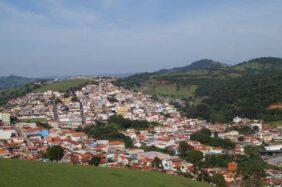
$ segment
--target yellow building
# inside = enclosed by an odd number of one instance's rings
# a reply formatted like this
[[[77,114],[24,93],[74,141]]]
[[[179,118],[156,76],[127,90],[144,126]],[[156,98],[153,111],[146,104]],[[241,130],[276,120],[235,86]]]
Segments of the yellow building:
[[[126,106],[120,106],[122,107],[118,107],[116,112],[118,113],[116,114],[122,115],[126,113],[130,110],[130,107]]]

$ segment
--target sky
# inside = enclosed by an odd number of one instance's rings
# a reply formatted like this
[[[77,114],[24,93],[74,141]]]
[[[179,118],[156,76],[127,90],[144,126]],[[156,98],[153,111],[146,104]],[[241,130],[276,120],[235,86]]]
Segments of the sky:
[[[194,61],[201,59],[211,59],[229,64],[234,64],[253,58],[267,56],[282,57],[282,0],[276,0],[23,0],[0,0],[0,76],[15,75],[33,77],[67,76],[72,75],[93,75],[144,72],[187,65]]]

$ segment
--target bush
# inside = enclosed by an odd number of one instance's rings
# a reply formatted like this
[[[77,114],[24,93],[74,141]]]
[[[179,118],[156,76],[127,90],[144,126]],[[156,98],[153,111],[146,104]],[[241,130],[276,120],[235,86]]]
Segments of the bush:
[[[100,164],[101,160],[101,158],[97,156],[93,156],[89,162],[89,166],[90,165],[98,166]]]
[[[203,153],[200,151],[194,150],[189,152],[188,152],[185,157],[185,160],[193,164],[198,164],[203,158]]]
[[[59,145],[55,145],[53,146],[48,148],[47,151],[46,155],[49,160],[54,161],[58,161],[62,159],[64,155],[64,149]]]

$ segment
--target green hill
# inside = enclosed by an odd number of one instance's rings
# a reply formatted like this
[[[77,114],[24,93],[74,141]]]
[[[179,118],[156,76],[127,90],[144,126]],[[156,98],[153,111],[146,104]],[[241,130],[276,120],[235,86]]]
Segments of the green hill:
[[[250,73],[261,73],[267,71],[275,70],[279,69],[282,70],[282,60],[281,58],[267,57],[260,57],[262,58],[258,58],[254,59],[244,62],[238,64],[233,67],[235,69],[243,71],[246,71]]]
[[[227,65],[219,62],[216,62],[212,60],[207,59],[203,59],[192,63],[189,65],[182,67],[178,67],[170,69],[164,69],[154,73],[180,73],[192,71],[203,70],[210,69],[214,69],[218,68],[227,67]]]
[[[7,103],[8,101],[9,100],[15,98],[20,97],[40,87],[40,84],[30,83],[23,85],[19,87],[13,88],[4,89],[0,90],[0,105],[3,105]]]
[[[116,83],[117,85],[155,95],[166,96],[170,98],[175,98],[182,99],[182,103],[174,103],[178,107],[190,117],[202,118],[213,121],[225,122],[230,121],[233,117],[237,116],[273,121],[282,119],[282,112],[278,109],[269,110],[268,107],[273,104],[282,102],[282,58],[262,57],[243,62],[233,66],[229,66],[209,60],[201,60],[184,67],[175,68],[168,70],[162,70],[151,73],[136,74],[120,80]]]
[[[41,86],[37,89],[34,90],[34,92],[44,92],[49,90],[56,91],[65,92],[69,90],[75,90],[84,86],[88,84],[92,84],[95,82],[91,79],[69,79],[67,80],[58,81],[51,83],[45,84]]]
[[[56,91],[66,92],[69,91],[75,91],[88,84],[96,84],[95,80],[88,78],[90,79],[71,79],[58,81],[52,82],[41,81],[40,83],[35,83],[33,82],[19,86],[20,87],[10,88],[0,90],[0,105],[4,105],[5,104],[11,99],[15,98],[20,97],[30,92],[44,92],[49,90]]]
[[[0,178],[0,187],[14,187],[19,186],[23,187],[28,186],[28,187],[39,186],[43,187],[46,186],[58,186],[56,187],[65,186],[69,187],[84,186],[107,187],[129,187],[127,186],[142,187],[144,186],[149,187],[206,187],[209,185],[187,179],[183,177],[172,176],[156,172],[145,172],[127,169],[116,169],[96,167],[75,165],[66,164],[46,163],[30,161],[0,159],[0,169],[1,173]]]
[[[0,77],[0,89],[14,88],[30,83],[38,80],[39,79],[35,79],[22,77],[12,75],[10,76],[4,77]]]

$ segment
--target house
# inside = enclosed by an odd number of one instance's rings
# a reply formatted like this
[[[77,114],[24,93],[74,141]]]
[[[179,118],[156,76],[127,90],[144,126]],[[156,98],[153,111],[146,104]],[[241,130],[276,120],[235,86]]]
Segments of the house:
[[[1,149],[0,147],[0,158],[11,158],[11,153],[7,150]]]
[[[235,177],[236,174],[234,173],[226,172],[228,173],[224,173],[223,176],[226,182],[230,184],[234,183]]]
[[[255,122],[257,123],[252,123],[251,126],[252,128],[257,127],[259,131],[262,131],[263,126],[262,123],[261,123]]]
[[[48,130],[38,127],[36,128],[26,128],[24,131],[24,132],[27,137],[38,136],[44,137],[48,136],[49,132]]]
[[[121,141],[110,141],[109,144],[109,152],[121,151],[125,151],[125,143]]]
[[[227,168],[229,169],[227,170],[233,172],[237,170],[237,163],[235,162],[229,162]]]
[[[242,122],[242,118],[238,117],[234,117],[236,118],[233,118],[233,122],[235,123],[239,123]]]
[[[170,157],[170,155],[154,151],[148,151],[150,152],[138,153],[137,157],[138,155],[138,160],[142,160],[147,159],[152,160],[156,157],[157,157],[162,160],[165,159],[169,159]]]
[[[0,139],[7,139],[11,138],[12,135],[17,133],[16,132],[15,130],[0,130]]]
[[[209,154],[215,154],[213,155],[218,154],[224,154],[224,149],[223,149],[219,147],[215,147],[217,148],[212,148],[206,153]]]
[[[173,165],[173,164],[172,160],[168,159],[164,159],[163,161],[162,159],[162,165],[164,170],[171,170]]]
[[[273,137],[273,134],[269,132],[259,132],[258,134],[258,138],[266,142],[272,141]]]
[[[183,173],[188,173],[192,172],[194,168],[193,169],[193,164],[186,162],[182,162],[180,166],[180,171]]]

